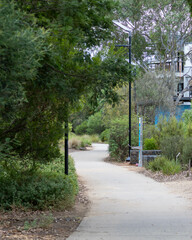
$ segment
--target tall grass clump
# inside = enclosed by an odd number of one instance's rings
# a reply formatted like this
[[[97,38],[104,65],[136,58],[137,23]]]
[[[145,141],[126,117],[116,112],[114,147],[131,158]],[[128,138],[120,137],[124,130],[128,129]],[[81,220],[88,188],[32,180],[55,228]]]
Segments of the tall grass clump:
[[[148,163],[147,169],[149,169],[154,172],[158,171],[161,172],[166,175],[173,175],[180,172],[181,170],[181,165],[180,163],[175,161],[176,160],[170,160],[163,156],[162,157],[158,157],[154,160]]]
[[[97,134],[91,135],[75,135],[74,133],[70,133],[69,140],[69,148],[79,149],[84,148],[91,146],[91,144],[94,142],[98,142],[96,143],[100,142],[100,139],[98,135]]]

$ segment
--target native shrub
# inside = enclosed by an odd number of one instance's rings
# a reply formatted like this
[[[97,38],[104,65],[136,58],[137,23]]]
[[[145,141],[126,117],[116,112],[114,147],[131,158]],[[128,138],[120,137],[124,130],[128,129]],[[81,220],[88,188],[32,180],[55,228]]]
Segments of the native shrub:
[[[183,127],[183,122],[178,122],[176,118],[175,117],[171,117],[171,118],[167,120],[166,118],[162,118],[157,125],[153,130],[153,137],[156,141],[158,146],[160,147],[162,139],[165,138],[175,136],[183,136],[184,126]]]
[[[149,169],[154,172],[158,171],[162,171],[164,175],[165,174],[168,175],[172,175],[176,173],[179,173],[181,170],[181,164],[176,162],[175,160],[171,160],[171,161],[165,157],[163,155],[162,157],[158,157],[154,159],[156,160],[149,162],[149,163],[147,167]]]
[[[89,117],[87,124],[87,133],[90,134],[99,134],[105,130],[105,128],[103,124],[102,117],[102,113],[100,112],[98,112],[93,115]]]
[[[158,149],[158,146],[156,140],[153,138],[149,138],[151,139],[146,138],[144,141],[144,150],[154,150]]]
[[[78,135],[82,135],[87,133],[87,129],[88,125],[87,127],[87,121],[85,121],[83,122],[75,128],[75,133]]]
[[[182,159],[182,163],[187,164],[188,164],[191,159],[192,162],[192,139],[191,137],[186,139],[185,138],[185,142],[183,148],[183,152],[181,157]]]
[[[184,144],[184,140],[183,136],[166,136],[162,138],[160,143],[160,147],[164,156],[171,160],[172,159],[176,159],[176,157],[178,153],[182,153],[183,148]]]
[[[109,129],[105,129],[100,135],[100,138],[102,142],[107,142],[109,140],[110,130]]]
[[[111,125],[109,131],[110,131],[109,142],[109,148],[110,156],[118,161],[124,161],[127,156],[128,156],[129,144],[129,126],[128,117],[129,116],[125,115],[123,117],[115,119],[115,120],[111,122]],[[138,146],[138,121],[136,116],[133,116],[132,121],[132,146]]]
[[[0,169],[0,180],[1,184],[0,193],[0,207],[4,209],[10,209],[13,207],[22,207],[34,209],[45,209],[49,207],[61,207],[65,208],[73,205],[78,190],[77,175],[76,175],[73,161],[70,157],[69,162],[69,170],[70,174],[68,176],[64,175],[64,166],[63,159],[61,158],[45,165],[40,163],[38,170],[34,171],[22,171],[18,165],[18,160],[14,166],[14,170],[15,174],[9,171],[5,166],[3,162],[1,162]]]

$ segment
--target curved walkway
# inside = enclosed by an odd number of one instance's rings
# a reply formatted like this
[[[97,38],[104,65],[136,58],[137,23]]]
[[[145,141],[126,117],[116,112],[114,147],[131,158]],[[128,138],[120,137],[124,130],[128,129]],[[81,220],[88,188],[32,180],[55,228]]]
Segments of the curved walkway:
[[[93,144],[93,151],[76,152],[72,153],[76,166],[78,174],[84,179],[89,190],[89,195],[91,202],[91,208],[87,215],[83,220],[76,231],[67,240],[143,240],[185,240],[192,239],[192,212],[188,201],[175,195],[170,193],[168,189],[164,185],[144,176],[121,167],[104,162],[103,160],[107,155],[107,145],[103,144]]]

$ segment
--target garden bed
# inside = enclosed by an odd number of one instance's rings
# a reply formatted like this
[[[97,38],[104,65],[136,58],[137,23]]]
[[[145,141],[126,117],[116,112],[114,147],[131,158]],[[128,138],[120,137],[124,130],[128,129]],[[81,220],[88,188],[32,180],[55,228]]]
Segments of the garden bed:
[[[32,240],[36,239],[43,240],[54,240],[65,239],[78,227],[81,221],[89,208],[89,201],[87,197],[86,190],[82,181],[79,181],[79,193],[76,198],[76,202],[73,208],[63,211],[56,211],[51,210],[47,211],[24,211],[16,209],[10,212],[0,212],[0,239],[5,240]]]

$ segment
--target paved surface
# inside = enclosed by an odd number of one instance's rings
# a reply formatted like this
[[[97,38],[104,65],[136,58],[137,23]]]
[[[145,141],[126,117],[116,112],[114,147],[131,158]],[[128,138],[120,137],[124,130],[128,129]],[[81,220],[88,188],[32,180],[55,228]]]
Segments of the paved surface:
[[[89,196],[92,203],[90,210],[78,228],[67,240],[143,240],[185,240],[192,239],[192,211],[189,206],[189,202],[186,200],[170,193],[168,189],[162,184],[135,172],[129,171],[122,167],[103,162],[103,160],[107,155],[107,145],[95,144],[93,151],[76,152],[71,155],[74,157],[78,174],[83,177],[89,190]]]

